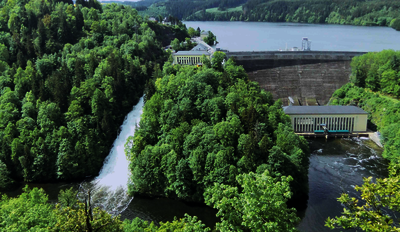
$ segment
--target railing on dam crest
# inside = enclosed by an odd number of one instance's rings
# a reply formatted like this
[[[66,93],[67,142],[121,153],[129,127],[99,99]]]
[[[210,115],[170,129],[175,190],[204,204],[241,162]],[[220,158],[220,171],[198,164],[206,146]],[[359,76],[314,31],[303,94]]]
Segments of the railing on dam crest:
[[[231,52],[227,51],[226,55],[228,59],[232,57],[236,60],[262,60],[266,59],[267,60],[271,59],[276,60],[350,60],[354,57],[366,54],[366,52],[341,51],[247,51]]]

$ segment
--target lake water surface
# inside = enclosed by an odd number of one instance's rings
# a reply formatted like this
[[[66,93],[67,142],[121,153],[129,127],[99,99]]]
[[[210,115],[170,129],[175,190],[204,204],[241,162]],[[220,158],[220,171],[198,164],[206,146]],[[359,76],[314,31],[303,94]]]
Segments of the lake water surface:
[[[359,51],[363,52],[378,51],[386,49],[400,50],[400,32],[388,27],[373,27],[361,26],[339,25],[291,23],[246,22],[210,22],[186,21],[185,24],[189,27],[195,28],[200,27],[201,30],[212,31],[217,37],[219,43],[217,47],[233,51],[259,51],[285,49],[287,44],[288,48],[297,47],[301,48],[302,37],[308,37],[312,42],[311,49],[317,51]]]

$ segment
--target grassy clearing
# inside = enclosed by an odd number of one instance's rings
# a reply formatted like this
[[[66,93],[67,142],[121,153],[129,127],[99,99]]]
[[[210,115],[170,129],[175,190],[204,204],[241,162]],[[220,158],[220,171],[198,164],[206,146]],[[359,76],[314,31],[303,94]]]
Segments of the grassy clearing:
[[[147,10],[143,11],[138,11],[139,15],[143,16],[148,15],[151,17],[158,17],[160,15],[164,16],[168,15],[168,13],[165,6],[161,6],[153,7],[155,6],[150,6]]]
[[[237,6],[239,7],[232,8],[228,8],[224,11],[219,11],[217,7],[215,8],[206,9],[207,14],[208,13],[221,14],[219,13],[233,12],[242,11],[242,6]]]

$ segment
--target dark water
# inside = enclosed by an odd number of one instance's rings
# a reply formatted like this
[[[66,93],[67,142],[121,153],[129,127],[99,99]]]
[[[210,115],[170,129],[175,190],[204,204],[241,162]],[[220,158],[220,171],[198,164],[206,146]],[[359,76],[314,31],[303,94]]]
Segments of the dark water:
[[[375,51],[380,51],[386,49],[400,50],[400,32],[388,27],[375,27],[361,26],[339,25],[291,23],[246,22],[210,22],[186,21],[185,24],[189,27],[195,28],[199,27],[203,30],[210,30],[216,35],[219,43],[217,47],[223,48],[232,51],[256,51],[285,49],[287,44],[288,48],[297,47],[301,47],[301,43],[302,37],[308,37],[312,42],[311,46],[312,50],[329,51],[360,51],[364,52]]]
[[[183,218],[185,214],[192,216],[196,216],[205,224],[209,227],[213,227],[218,221],[216,216],[217,210],[214,209],[204,204],[196,204],[163,198],[155,198],[135,197],[129,206],[126,211],[121,214],[121,218],[123,219],[127,218],[130,219],[138,217],[144,220],[151,221],[156,223],[170,221],[174,220],[174,217],[179,218]]]
[[[46,193],[50,202],[56,202],[59,194],[60,190],[63,190],[68,189],[72,187],[75,189],[77,189],[79,185],[79,183],[49,183],[45,184],[41,183],[20,183],[18,187],[16,189],[9,191],[5,192],[8,196],[12,197],[16,197],[20,195],[23,191],[22,189],[27,185],[31,188],[43,188]]]
[[[353,139],[309,140],[312,153],[310,158],[309,177],[309,198],[305,215],[298,227],[299,231],[333,231],[324,226],[326,218],[331,217],[339,216],[343,209],[342,205],[336,200],[342,193],[347,193],[352,197],[360,198],[358,193],[354,189],[354,185],[363,185],[363,177],[367,177],[372,176],[378,178],[387,177],[387,161],[381,158],[382,149],[378,147],[370,140],[362,140],[354,138]]]

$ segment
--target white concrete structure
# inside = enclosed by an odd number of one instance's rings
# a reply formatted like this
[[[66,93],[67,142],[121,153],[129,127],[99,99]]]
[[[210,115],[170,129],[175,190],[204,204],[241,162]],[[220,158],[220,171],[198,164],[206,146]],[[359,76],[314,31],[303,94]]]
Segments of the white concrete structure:
[[[198,43],[192,50],[188,51],[179,51],[177,52],[172,54],[173,58],[173,64],[190,65],[202,65],[202,63],[201,59],[204,54],[206,58],[211,59],[214,52],[214,50],[212,47],[200,40],[195,41]]]
[[[200,35],[201,39],[204,40],[204,38],[205,38],[209,35],[210,31],[202,31]]]
[[[321,124],[325,124],[327,129],[330,131],[342,131],[346,130],[350,132],[367,132],[367,121],[368,113],[360,108],[353,106],[289,106],[284,108],[285,113],[289,115],[291,119],[293,130],[297,133],[313,132],[316,130],[323,130]]]
[[[201,59],[204,54],[206,57],[206,58],[210,59],[211,54],[206,51],[180,51],[178,52],[173,54],[173,64],[190,65],[199,65],[203,62],[202,61]]]

